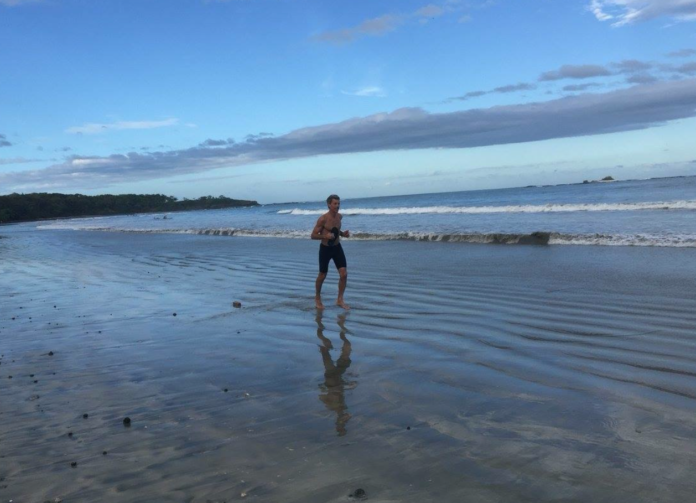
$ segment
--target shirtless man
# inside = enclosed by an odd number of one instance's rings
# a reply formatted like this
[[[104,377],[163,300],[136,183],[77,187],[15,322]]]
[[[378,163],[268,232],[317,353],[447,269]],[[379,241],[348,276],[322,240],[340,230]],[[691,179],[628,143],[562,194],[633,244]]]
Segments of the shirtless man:
[[[347,310],[351,308],[344,302],[343,296],[347,283],[347,262],[340,241],[341,237],[350,237],[350,231],[340,231],[342,216],[338,212],[340,208],[340,198],[336,195],[330,195],[327,199],[328,212],[322,215],[318,220],[311,234],[311,238],[315,240],[321,240],[319,255],[319,274],[316,280],[315,303],[318,309],[324,308],[321,298],[321,289],[328,272],[329,263],[332,259],[339,272],[339,289],[336,304]]]

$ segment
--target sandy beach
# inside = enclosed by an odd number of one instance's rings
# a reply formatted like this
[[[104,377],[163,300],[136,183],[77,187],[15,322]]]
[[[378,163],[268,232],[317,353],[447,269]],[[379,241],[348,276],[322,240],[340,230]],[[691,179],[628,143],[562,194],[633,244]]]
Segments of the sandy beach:
[[[333,305],[338,274],[331,269],[324,288],[326,309],[322,314],[313,307],[313,284],[317,269],[317,242],[288,239],[36,230],[28,226],[0,227],[0,377],[0,500],[15,502],[346,502],[367,499],[374,502],[689,502],[696,487],[696,341],[696,249],[574,246],[520,246],[401,242],[344,242],[349,267],[348,313]]]

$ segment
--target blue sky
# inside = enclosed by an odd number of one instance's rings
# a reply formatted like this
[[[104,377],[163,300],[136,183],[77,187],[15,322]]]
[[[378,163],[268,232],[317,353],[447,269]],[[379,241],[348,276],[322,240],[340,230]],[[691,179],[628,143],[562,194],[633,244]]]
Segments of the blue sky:
[[[211,194],[270,202],[323,199],[328,192],[357,197],[576,182],[609,174],[621,179],[696,174],[696,0],[506,0],[416,1],[224,0],[0,0],[0,192],[162,193],[191,198]]]

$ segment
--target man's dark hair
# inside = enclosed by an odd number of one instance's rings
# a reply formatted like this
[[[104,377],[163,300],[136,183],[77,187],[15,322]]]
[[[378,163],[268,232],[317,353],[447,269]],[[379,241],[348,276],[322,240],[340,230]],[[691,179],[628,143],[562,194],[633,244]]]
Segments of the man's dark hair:
[[[333,194],[329,196],[328,197],[326,201],[329,206],[333,200],[339,200],[340,202],[340,197],[337,195]]]

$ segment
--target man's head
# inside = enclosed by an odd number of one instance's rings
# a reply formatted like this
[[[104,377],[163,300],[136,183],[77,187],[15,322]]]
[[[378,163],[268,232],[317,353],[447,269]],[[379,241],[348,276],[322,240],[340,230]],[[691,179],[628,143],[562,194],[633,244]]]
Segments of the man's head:
[[[327,199],[327,205],[330,211],[338,211],[340,207],[340,197],[334,194],[331,194]]]

